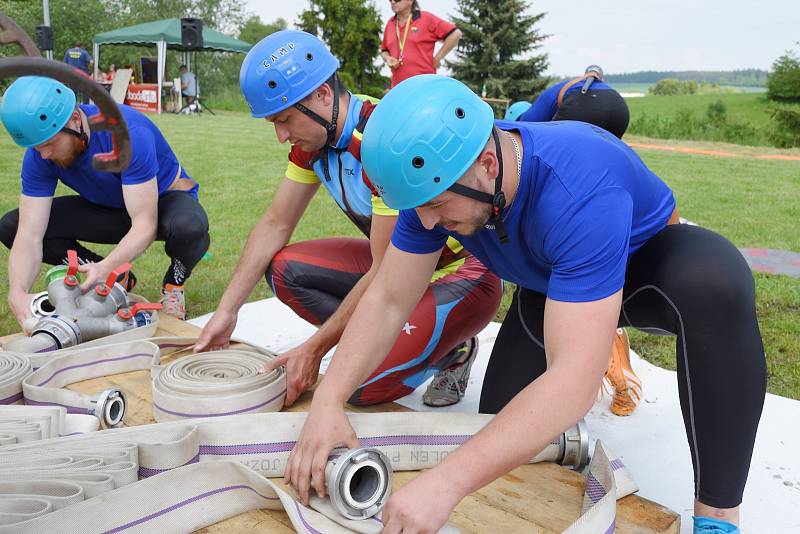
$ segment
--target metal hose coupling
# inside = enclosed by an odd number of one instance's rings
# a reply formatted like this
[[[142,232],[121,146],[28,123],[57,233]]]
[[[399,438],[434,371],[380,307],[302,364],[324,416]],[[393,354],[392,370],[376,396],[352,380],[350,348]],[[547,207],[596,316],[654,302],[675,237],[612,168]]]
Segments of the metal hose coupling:
[[[367,519],[377,514],[388,500],[392,484],[392,470],[389,458],[377,449],[364,447],[349,450],[326,465],[326,486],[330,501],[334,508],[345,517],[355,520]]]
[[[79,344],[82,340],[80,330],[74,320],[54,314],[43,318],[38,321],[31,335],[32,338],[42,333],[51,338],[57,345],[58,349],[68,348]]]
[[[563,466],[569,467],[576,471],[580,471],[589,464],[589,444],[588,429],[584,419],[581,419],[576,425],[568,429],[562,434],[560,447],[562,451],[562,459],[558,462]]]
[[[47,290],[34,295],[31,301],[30,308],[33,316],[39,318],[50,316],[56,313],[54,306],[49,300]]]
[[[96,416],[99,420],[101,429],[113,428],[121,425],[127,409],[127,402],[125,392],[119,389],[107,389],[91,400],[95,407],[89,409],[89,414]]]

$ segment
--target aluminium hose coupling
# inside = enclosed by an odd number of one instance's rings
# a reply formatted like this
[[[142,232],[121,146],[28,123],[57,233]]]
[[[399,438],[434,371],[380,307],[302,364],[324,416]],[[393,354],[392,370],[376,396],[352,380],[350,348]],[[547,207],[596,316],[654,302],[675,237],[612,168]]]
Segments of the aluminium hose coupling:
[[[389,458],[378,449],[363,447],[349,450],[327,464],[325,475],[327,492],[331,503],[336,510],[349,519],[360,520],[372,517],[382,509],[390,495],[392,483],[392,470]]]
[[[30,308],[33,316],[39,318],[50,316],[56,313],[54,306],[50,302],[48,296],[48,292],[46,291],[35,294],[30,304]]]
[[[92,399],[95,408],[89,410],[89,414],[96,416],[99,420],[101,429],[107,429],[116,427],[121,425],[127,409],[127,402],[125,392],[119,389],[107,389],[99,394],[96,398]]]
[[[576,471],[580,471],[589,464],[589,444],[588,429],[584,419],[581,419],[576,425],[566,430],[561,436],[561,447],[563,451],[562,459],[559,463]]]
[[[79,344],[82,340],[80,330],[75,322],[56,314],[39,319],[31,334],[31,338],[40,334],[45,334],[54,340],[58,349],[68,348]]]

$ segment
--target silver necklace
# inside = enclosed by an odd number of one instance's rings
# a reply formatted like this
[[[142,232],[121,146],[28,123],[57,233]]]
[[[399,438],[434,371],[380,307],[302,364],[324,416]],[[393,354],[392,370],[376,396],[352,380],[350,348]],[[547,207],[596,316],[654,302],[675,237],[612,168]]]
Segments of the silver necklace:
[[[514,147],[516,159],[518,175],[521,179],[521,151],[518,143],[514,136],[507,131],[503,131],[511,140]]]

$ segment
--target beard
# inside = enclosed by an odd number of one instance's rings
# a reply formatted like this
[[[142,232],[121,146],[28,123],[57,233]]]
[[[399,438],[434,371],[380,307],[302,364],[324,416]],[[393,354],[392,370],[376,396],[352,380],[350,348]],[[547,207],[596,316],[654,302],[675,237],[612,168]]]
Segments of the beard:
[[[452,228],[452,231],[463,236],[471,236],[485,229],[493,212],[492,206],[486,205],[482,212],[472,217],[468,220],[458,222],[450,221],[444,224],[440,223],[440,226]]]
[[[61,158],[49,158],[53,163],[62,169],[66,169],[72,166],[74,162],[85,150],[83,143],[76,137],[69,135],[68,139],[68,143],[65,156]]]

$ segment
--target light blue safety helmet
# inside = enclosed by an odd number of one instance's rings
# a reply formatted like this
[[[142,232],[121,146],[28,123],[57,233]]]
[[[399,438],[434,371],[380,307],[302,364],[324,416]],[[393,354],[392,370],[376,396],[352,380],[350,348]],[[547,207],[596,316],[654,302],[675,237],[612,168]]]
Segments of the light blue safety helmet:
[[[75,93],[65,85],[52,78],[37,76],[18,77],[6,90],[0,108],[0,116],[5,127],[16,144],[26,148],[39,145],[49,140],[63,129],[68,122],[75,108],[76,100]]]
[[[422,205],[450,188],[467,170],[481,153],[493,131],[494,117],[492,108],[464,84],[452,78],[432,74],[415,76],[403,81],[386,94],[371,115],[363,133],[361,152],[364,170],[386,204],[393,209],[409,209]]]
[[[338,97],[339,87],[338,80],[333,83],[334,97],[334,114],[329,122],[299,103],[337,73],[340,63],[319,38],[306,32],[295,30],[282,30],[269,35],[253,46],[244,59],[240,71],[240,88],[248,103],[252,117],[262,118],[274,115],[293,106],[326,128],[328,135],[328,145],[333,144],[338,114]]]
[[[510,121],[515,121],[530,108],[532,104],[526,101],[519,101],[510,105],[506,112],[504,119]]]

